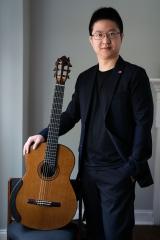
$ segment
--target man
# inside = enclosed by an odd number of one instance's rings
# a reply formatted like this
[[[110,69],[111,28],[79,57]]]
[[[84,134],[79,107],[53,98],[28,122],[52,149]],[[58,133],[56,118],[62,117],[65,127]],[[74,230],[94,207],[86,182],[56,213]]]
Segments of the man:
[[[89,39],[98,60],[98,65],[92,67],[79,75],[72,98],[65,112],[62,113],[59,134],[61,135],[67,132],[81,119],[81,136],[79,148],[79,162],[80,170],[79,174],[81,181],[82,191],[86,213],[86,218],[88,234],[88,239],[95,240],[131,240],[134,223],[134,209],[135,187],[135,181],[138,181],[141,187],[146,187],[153,183],[147,160],[151,157],[152,150],[151,131],[153,116],[153,104],[149,80],[144,69],[140,67],[124,61],[119,55],[120,50],[123,38],[123,25],[121,17],[115,9],[111,8],[101,8],[93,13],[89,25]],[[29,152],[30,145],[34,143],[33,148],[35,148],[42,142],[46,141],[48,129],[47,127],[40,134],[30,137],[24,145],[24,154]]]

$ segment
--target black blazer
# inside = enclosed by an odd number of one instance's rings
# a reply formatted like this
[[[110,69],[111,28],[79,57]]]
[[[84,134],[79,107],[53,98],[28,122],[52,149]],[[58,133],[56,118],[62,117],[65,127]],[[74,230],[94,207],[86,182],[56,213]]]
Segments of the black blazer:
[[[109,88],[103,88],[102,96],[104,104],[104,116],[101,117],[105,120],[106,129],[120,156],[124,163],[123,169],[126,171],[126,175],[132,175],[138,182],[141,187],[150,186],[153,182],[147,160],[152,156],[152,147],[151,130],[153,119],[153,103],[149,80],[144,69],[140,67],[127,62],[120,57],[119,58],[111,76],[112,80],[112,83]],[[88,113],[90,104],[92,104],[91,99],[96,73],[98,69],[98,64],[80,74],[76,82],[75,91],[69,104],[65,112],[62,113],[61,117],[60,130],[59,134],[62,135],[69,131],[81,119],[81,135],[79,147],[79,158],[80,168],[83,158],[84,142],[86,130]],[[48,129],[47,128],[40,132],[45,138],[47,137]]]

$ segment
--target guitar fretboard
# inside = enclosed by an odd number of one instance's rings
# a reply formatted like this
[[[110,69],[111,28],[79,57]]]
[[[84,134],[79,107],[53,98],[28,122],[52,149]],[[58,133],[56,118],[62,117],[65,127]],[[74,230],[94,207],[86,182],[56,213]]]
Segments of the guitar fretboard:
[[[45,155],[45,162],[47,162],[54,170],[56,166],[56,160],[58,143],[59,131],[61,114],[62,112],[63,101],[64,93],[64,85],[58,84],[56,84],[55,89],[52,106],[50,121],[48,129],[47,147]]]

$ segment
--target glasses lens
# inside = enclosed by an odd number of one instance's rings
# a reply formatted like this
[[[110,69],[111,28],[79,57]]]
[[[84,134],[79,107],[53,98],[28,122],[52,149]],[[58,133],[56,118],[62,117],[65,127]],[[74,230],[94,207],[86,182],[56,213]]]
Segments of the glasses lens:
[[[98,32],[94,34],[95,39],[100,40],[102,39],[104,34],[100,32]]]
[[[115,31],[111,32],[107,32],[109,33],[101,32],[95,32],[93,35],[95,40],[102,40],[105,36],[109,39],[113,39],[117,37],[118,34],[120,34],[120,32],[116,32]]]
[[[108,34],[108,38],[113,39],[117,36],[118,32],[109,32]]]

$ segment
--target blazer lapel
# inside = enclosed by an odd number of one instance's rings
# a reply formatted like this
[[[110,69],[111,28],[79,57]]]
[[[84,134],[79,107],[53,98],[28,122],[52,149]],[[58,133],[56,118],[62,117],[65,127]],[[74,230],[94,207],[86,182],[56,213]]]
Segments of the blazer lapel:
[[[105,112],[104,110],[105,114],[105,118],[107,114],[111,103],[112,99],[113,96],[117,85],[121,77],[121,76],[123,73],[125,65],[125,61],[120,57],[119,58],[114,69],[113,70],[110,81],[110,85],[109,87],[105,87],[103,88],[102,97],[102,101],[107,104],[105,106],[104,104]]]

